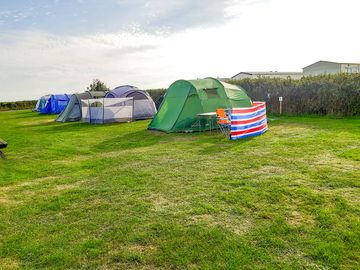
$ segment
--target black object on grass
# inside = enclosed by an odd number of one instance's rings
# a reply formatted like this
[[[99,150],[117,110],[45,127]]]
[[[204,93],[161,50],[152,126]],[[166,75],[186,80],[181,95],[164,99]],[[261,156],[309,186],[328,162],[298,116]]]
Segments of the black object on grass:
[[[7,142],[4,141],[0,139],[0,154],[0,158],[5,158],[5,154],[1,151],[1,149],[3,149],[7,147]]]

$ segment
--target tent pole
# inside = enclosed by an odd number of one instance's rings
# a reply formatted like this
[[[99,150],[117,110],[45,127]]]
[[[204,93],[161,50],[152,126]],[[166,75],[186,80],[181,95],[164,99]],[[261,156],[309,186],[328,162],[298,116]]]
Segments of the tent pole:
[[[132,123],[134,120],[134,96],[132,99],[133,103],[132,101],[133,104],[132,109]]]
[[[89,100],[88,98],[87,102],[88,100],[88,104],[89,116],[89,122],[91,125],[91,120],[92,122],[91,117],[91,110]]]
[[[103,114],[102,119],[103,117],[102,122],[103,125],[104,123],[104,114],[105,102],[105,98],[103,98]]]

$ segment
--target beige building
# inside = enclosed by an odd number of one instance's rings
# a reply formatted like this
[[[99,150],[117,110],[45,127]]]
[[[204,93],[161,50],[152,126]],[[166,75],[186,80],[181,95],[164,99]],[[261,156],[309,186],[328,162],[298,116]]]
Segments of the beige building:
[[[326,61],[319,61],[303,68],[303,72],[304,76],[313,76],[325,74],[349,73],[360,73],[360,63],[341,63]]]
[[[241,72],[230,78],[233,79],[256,78],[261,77],[276,78],[289,79],[287,78],[296,79],[300,79],[304,76],[313,76],[327,74],[350,73],[360,73],[360,63],[341,63],[326,61],[319,61],[303,68],[303,72],[279,72],[275,71],[265,72]]]
[[[269,72],[241,72],[233,76],[231,79],[235,79],[254,78],[262,77],[275,78],[280,78],[285,79],[289,78],[294,79],[300,79],[303,75],[303,73],[301,72],[283,72],[271,71]]]

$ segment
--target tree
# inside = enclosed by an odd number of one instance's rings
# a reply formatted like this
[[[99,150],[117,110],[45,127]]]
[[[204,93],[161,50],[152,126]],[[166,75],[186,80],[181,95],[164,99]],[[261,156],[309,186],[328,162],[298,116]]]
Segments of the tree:
[[[89,91],[102,91],[107,92],[105,91],[110,91],[110,90],[106,85],[106,84],[98,79],[94,79],[93,81],[87,89]]]

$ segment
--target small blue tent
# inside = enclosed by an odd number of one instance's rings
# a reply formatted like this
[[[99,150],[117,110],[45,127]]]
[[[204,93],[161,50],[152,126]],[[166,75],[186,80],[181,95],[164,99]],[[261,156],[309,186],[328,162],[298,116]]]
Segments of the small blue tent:
[[[40,113],[43,114],[58,114],[62,112],[66,107],[70,99],[71,95],[65,94],[61,94],[63,95],[51,95],[49,99],[48,99],[44,108],[40,110]]]

